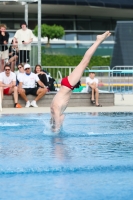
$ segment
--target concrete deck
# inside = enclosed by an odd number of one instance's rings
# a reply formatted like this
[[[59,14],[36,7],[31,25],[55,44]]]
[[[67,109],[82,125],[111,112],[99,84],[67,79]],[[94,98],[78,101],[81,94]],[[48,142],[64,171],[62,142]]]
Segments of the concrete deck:
[[[91,96],[91,94],[89,93],[83,93],[77,92],[73,93],[72,93],[68,106],[71,107],[91,107],[93,106],[90,100]],[[99,98],[99,102],[104,106],[113,106],[114,104],[114,93],[100,93]],[[49,92],[38,101],[37,104],[40,107],[50,107],[52,100],[56,94],[56,92]],[[14,106],[14,99],[12,95],[4,95],[4,97],[2,103],[2,107],[5,108],[13,108]],[[18,102],[22,105],[20,106],[25,107],[25,102],[19,95]],[[27,95],[28,100],[31,101],[35,99],[35,96],[31,95]]]
[[[66,113],[71,113],[76,112],[74,113],[81,112],[133,112],[133,106],[117,106],[101,107],[96,107],[92,106],[94,107],[68,107],[65,112]],[[50,108],[48,107],[41,107],[35,108],[31,107],[29,108],[3,108],[1,113],[0,111],[0,114],[22,114],[39,113],[50,113]]]
[[[125,94],[123,95],[119,94],[115,94],[114,103],[115,105],[110,106],[106,106],[106,105],[102,107],[88,106],[73,106],[70,107],[70,106],[66,109],[65,113],[89,112],[133,112],[133,94]],[[50,113],[50,106],[44,106],[46,107],[42,107],[34,108],[33,107],[27,108],[23,107],[23,108],[4,108],[2,109],[2,113],[0,110],[0,115],[3,114],[18,114],[35,113]]]

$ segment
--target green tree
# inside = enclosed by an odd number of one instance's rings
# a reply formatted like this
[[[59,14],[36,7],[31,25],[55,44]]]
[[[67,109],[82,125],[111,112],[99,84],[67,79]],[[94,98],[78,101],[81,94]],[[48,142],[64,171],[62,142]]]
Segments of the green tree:
[[[42,24],[41,27],[41,37],[46,37],[48,38],[47,42],[47,46],[50,46],[50,39],[55,39],[53,38],[60,39],[64,36],[64,33],[65,35],[64,28],[61,26],[54,25],[52,26],[46,24]],[[37,25],[33,31],[34,35],[37,36],[38,36],[38,27]]]

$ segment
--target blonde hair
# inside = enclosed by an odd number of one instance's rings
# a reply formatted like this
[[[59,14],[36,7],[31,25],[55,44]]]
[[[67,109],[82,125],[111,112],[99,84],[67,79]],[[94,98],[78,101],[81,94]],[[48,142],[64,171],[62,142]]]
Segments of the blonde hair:
[[[5,27],[3,28],[7,29],[7,26],[4,24],[0,24],[0,28]]]

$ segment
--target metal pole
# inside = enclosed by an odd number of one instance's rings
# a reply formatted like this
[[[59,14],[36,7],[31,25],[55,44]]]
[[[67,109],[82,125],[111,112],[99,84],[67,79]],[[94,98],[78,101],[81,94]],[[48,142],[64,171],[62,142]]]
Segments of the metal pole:
[[[26,1],[25,6],[25,21],[28,26],[28,3]]]
[[[41,64],[41,0],[38,0],[38,64],[42,65]]]

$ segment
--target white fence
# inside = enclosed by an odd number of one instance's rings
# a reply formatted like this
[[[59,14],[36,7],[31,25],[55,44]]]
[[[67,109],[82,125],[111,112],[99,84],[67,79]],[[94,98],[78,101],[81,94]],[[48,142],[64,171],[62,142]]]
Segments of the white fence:
[[[38,47],[37,45],[33,45],[32,43],[31,50],[29,52],[29,64],[32,66],[36,66],[34,65],[38,64]],[[9,45],[7,50],[8,52],[6,57],[4,61],[5,61],[5,63],[9,61],[10,58],[8,57],[10,56],[9,51],[9,47],[12,46],[11,50],[13,54],[12,56],[17,55],[18,57],[17,61],[16,59],[15,61],[15,65],[19,64],[20,63],[20,59],[19,52],[20,52],[17,46],[11,45]],[[2,61],[1,60],[3,59],[2,55],[3,56],[2,46],[0,45],[0,66],[2,65]],[[23,64],[23,61],[22,62]]]
[[[91,68],[92,71],[95,71],[96,75],[96,78],[97,76],[100,82],[102,88],[108,90],[108,91],[122,94],[129,93],[127,94],[132,94],[133,92],[133,66],[114,66],[112,70],[111,68],[111,71],[109,66],[96,66]],[[104,68],[108,68],[107,70]]]
[[[95,72],[96,76],[99,80],[99,88],[102,90],[106,90],[106,91],[118,93],[123,94],[127,93],[132,94],[133,92],[133,66],[115,66],[111,71],[109,66],[94,66],[90,69]],[[61,78],[69,75],[75,67],[76,66],[42,66],[42,68],[48,71],[57,81],[59,84],[60,82]],[[87,67],[82,77],[81,81],[84,86],[85,86],[85,80],[88,75],[89,69],[88,67]]]
[[[116,71],[123,70],[123,73],[114,73],[116,72],[111,73],[111,80],[112,84],[111,86],[112,90],[116,93],[133,93],[133,66],[115,66],[111,69]]]

